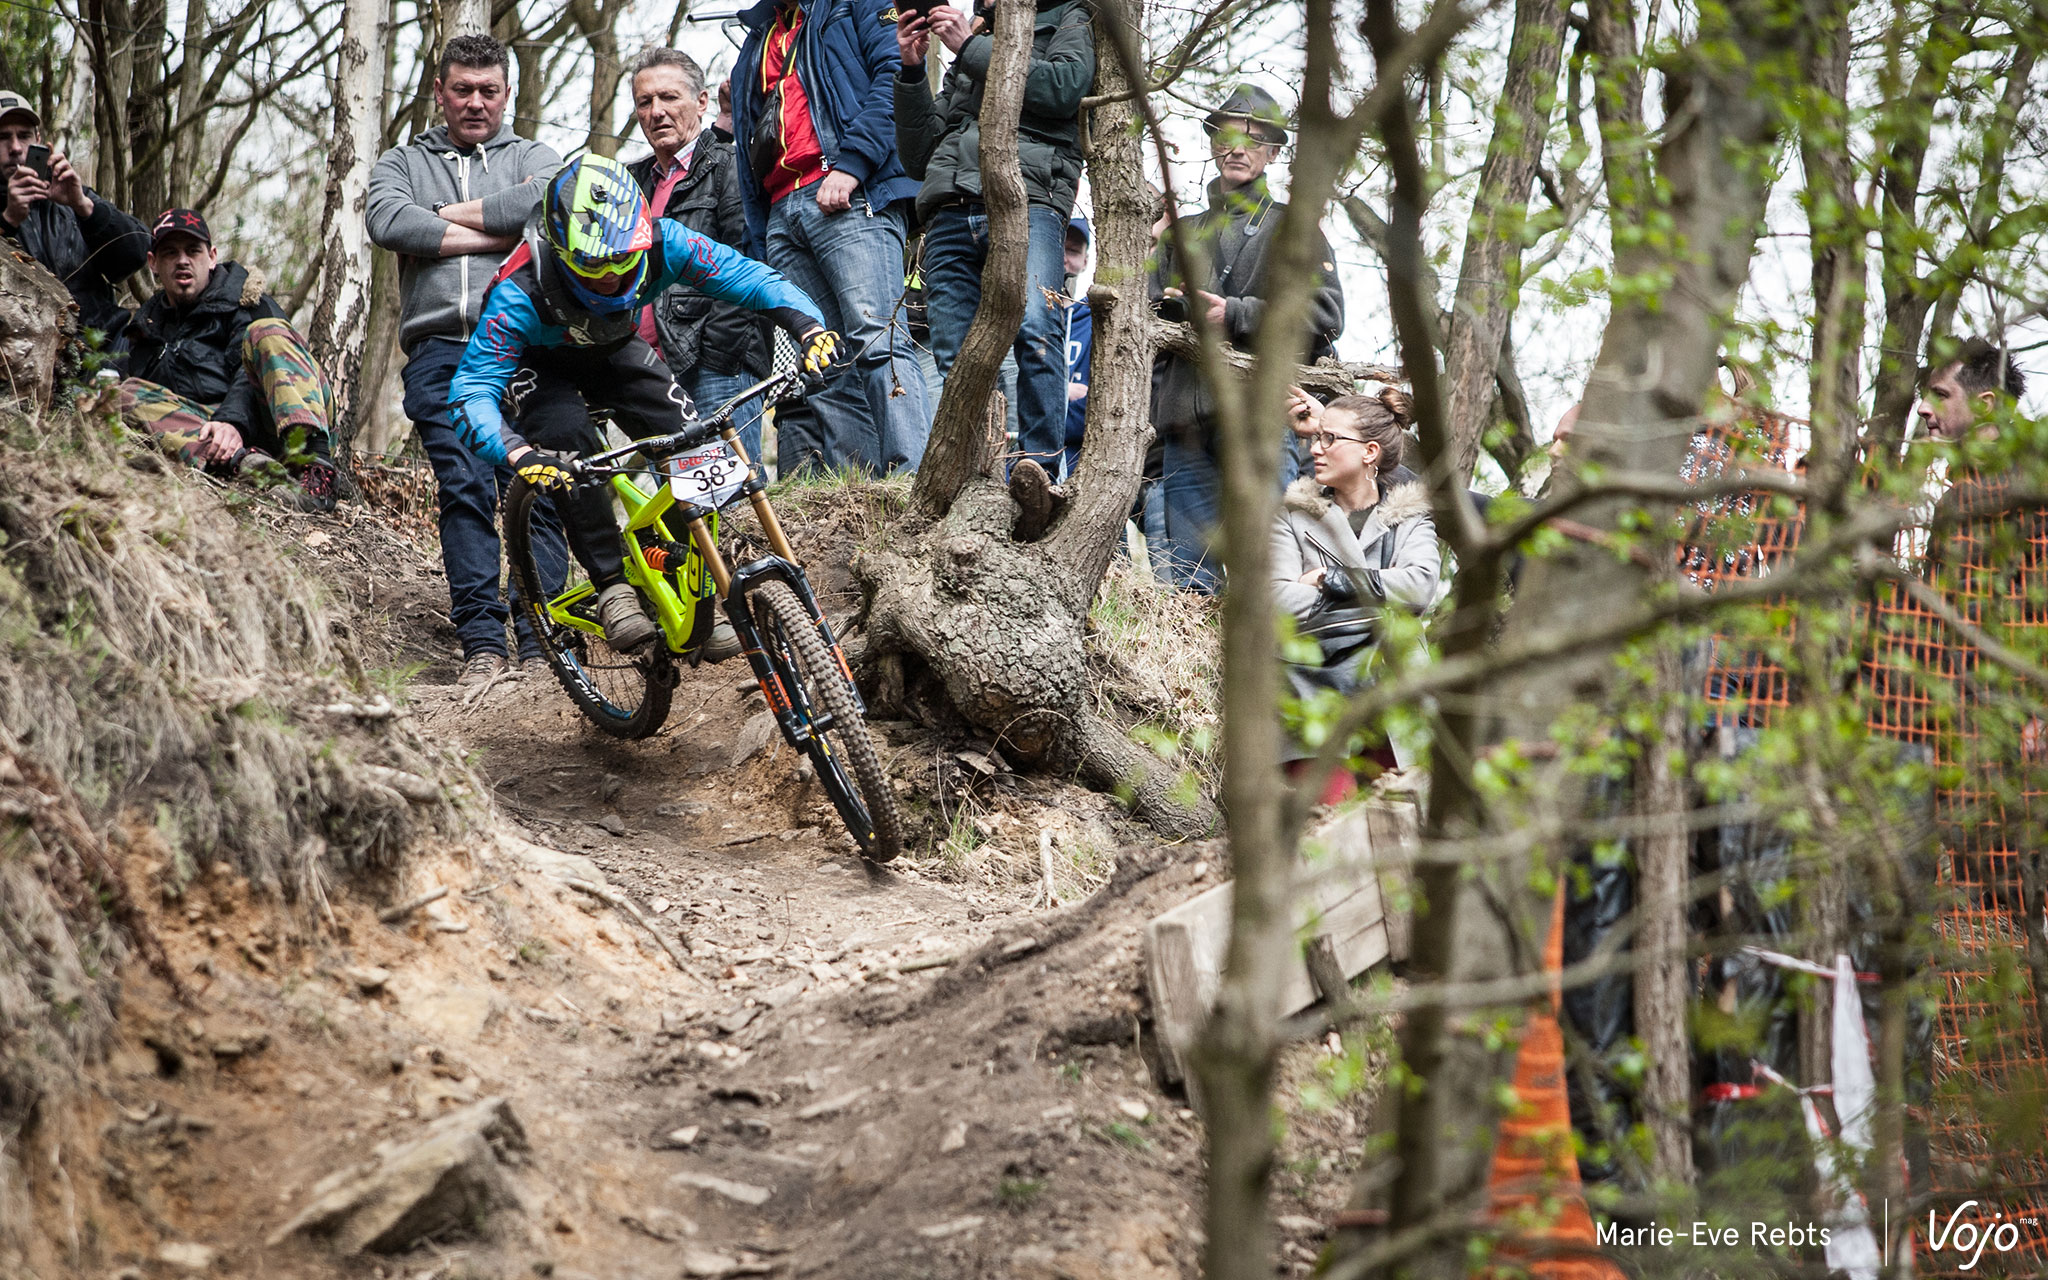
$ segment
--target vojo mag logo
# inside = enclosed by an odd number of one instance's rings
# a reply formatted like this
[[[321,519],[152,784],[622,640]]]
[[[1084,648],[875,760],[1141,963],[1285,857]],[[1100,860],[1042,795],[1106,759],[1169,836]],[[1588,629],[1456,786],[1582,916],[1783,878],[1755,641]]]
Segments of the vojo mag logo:
[[[2008,1217],[2001,1211],[1991,1211],[1986,1219],[1987,1208],[1974,1199],[1963,1202],[1950,1212],[1945,1221],[1938,1218],[1938,1211],[1929,1209],[1928,1240],[1931,1250],[1937,1255],[1952,1251],[1962,1257],[1957,1270],[1971,1272],[1987,1252],[2001,1256],[2017,1249],[2022,1241],[2021,1226],[2038,1226],[2038,1219],[2033,1217]]]

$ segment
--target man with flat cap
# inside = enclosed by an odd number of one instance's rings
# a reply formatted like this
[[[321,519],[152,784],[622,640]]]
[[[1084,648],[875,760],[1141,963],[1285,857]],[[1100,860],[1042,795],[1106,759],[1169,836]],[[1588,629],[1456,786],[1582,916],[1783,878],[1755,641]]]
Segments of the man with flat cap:
[[[0,233],[58,277],[79,307],[80,327],[104,331],[109,348],[117,350],[129,317],[114,296],[119,281],[143,267],[149,241],[144,225],[88,188],[65,155],[42,144],[40,116],[25,96],[12,90],[0,90],[0,190],[4,190],[4,206],[0,206]]]
[[[1185,229],[1206,259],[1205,278],[1191,281],[1175,258],[1170,236],[1160,241],[1150,291],[1154,304],[1167,319],[1188,320],[1197,309],[1233,348],[1251,350],[1265,314],[1271,256],[1284,205],[1272,197],[1263,175],[1289,137],[1286,112],[1269,92],[1255,85],[1241,84],[1203,120],[1217,174],[1208,186],[1208,208]],[[1154,376],[1153,421],[1163,444],[1161,487],[1167,554],[1156,569],[1160,577],[1178,587],[1213,593],[1221,587],[1221,565],[1208,543],[1217,521],[1216,412],[1194,361],[1162,355]],[[1316,244],[1318,267],[1305,352],[1311,361],[1331,354],[1343,323],[1343,298],[1329,244],[1319,233]],[[1284,485],[1299,471],[1291,430],[1278,424],[1272,446],[1282,452],[1281,479]]]

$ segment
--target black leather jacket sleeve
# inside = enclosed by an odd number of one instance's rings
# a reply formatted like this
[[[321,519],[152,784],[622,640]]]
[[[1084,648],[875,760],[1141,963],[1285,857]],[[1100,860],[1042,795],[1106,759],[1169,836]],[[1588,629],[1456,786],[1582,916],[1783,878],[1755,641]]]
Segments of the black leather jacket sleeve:
[[[1377,570],[1339,567],[1330,567],[1325,572],[1322,584],[1322,594],[1325,600],[1333,602],[1385,602],[1385,593]]]

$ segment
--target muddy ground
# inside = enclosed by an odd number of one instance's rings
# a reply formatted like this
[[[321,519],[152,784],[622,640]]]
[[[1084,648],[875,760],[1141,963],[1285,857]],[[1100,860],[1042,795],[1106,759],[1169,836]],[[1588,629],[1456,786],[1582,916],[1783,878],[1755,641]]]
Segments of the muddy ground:
[[[334,891],[335,918],[308,922],[220,874],[154,907],[174,960],[201,990],[197,1008],[180,1008],[138,975],[100,1098],[73,1122],[101,1159],[106,1209],[85,1216],[54,1186],[37,1193],[72,1261],[55,1274],[256,1277],[655,1277],[735,1275],[1141,1280],[1197,1274],[1202,1131],[1185,1097],[1156,1085],[1139,950],[1145,919],[1217,882],[1224,856],[1216,845],[1159,846],[1106,800],[1060,779],[1012,775],[989,744],[908,720],[875,726],[922,843],[886,869],[863,863],[788,749],[760,732],[760,698],[738,662],[685,673],[667,728],[644,743],[618,743],[593,731],[542,672],[463,697],[432,533],[417,511],[387,508],[345,507],[340,518],[267,517],[330,588],[369,668],[434,737],[462,745],[484,791],[465,800],[481,834],[421,852],[392,884]],[[317,1242],[265,1243],[317,1180],[450,1108],[490,1095],[508,1097],[532,1145],[517,1182],[522,1208],[400,1257],[338,1258]],[[1288,1136],[1276,1192],[1291,1273],[1303,1273],[1362,1156],[1367,1100],[1340,1087],[1366,1050],[1332,1039],[1304,1044],[1287,1059]],[[861,522],[825,501],[791,530],[837,618],[854,614],[845,568]],[[562,883],[594,874],[634,901],[683,958],[681,968],[626,914]],[[375,910],[440,884],[449,896],[390,925]],[[1058,855],[1049,885],[1039,851],[1046,830]]]

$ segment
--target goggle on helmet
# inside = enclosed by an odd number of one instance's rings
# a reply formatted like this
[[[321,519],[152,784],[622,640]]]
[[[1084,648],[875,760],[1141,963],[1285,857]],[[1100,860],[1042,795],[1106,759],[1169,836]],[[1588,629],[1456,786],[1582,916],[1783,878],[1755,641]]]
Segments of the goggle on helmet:
[[[549,183],[544,199],[543,222],[545,238],[569,272],[583,281],[599,285],[638,273],[653,242],[653,227],[648,205],[631,173],[616,158],[587,154],[571,159]]]

